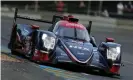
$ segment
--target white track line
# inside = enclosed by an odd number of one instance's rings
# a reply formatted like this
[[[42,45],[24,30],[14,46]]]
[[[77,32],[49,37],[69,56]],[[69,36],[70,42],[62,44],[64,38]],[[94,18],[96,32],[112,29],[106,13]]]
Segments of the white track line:
[[[133,62],[128,61],[124,60],[122,60],[122,62],[127,63],[133,65]]]

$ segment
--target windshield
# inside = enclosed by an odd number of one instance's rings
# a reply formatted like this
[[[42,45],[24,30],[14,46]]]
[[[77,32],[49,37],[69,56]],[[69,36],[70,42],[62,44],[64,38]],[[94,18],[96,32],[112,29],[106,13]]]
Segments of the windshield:
[[[59,25],[55,32],[55,34],[61,37],[68,38],[76,39],[81,40],[89,41],[90,40],[87,30],[85,29],[72,28],[60,26]]]

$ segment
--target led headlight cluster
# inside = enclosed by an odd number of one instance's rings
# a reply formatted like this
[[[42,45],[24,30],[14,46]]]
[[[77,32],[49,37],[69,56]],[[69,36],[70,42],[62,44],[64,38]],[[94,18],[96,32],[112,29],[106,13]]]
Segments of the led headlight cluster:
[[[55,38],[53,37],[48,36],[47,34],[43,34],[42,37],[43,42],[43,46],[49,50],[52,49],[54,49],[55,43]]]
[[[107,51],[107,58],[112,60],[116,60],[116,59],[120,53],[120,47],[115,47],[113,48],[108,48]]]

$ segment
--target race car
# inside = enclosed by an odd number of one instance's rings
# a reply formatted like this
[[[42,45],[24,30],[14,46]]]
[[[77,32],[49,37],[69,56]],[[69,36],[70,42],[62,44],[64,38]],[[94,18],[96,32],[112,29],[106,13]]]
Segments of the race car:
[[[95,38],[90,34],[91,30],[91,27],[92,21],[89,21],[89,26],[87,27],[83,26],[79,21],[78,19],[71,15],[67,16],[60,16],[54,15],[52,21],[37,19],[32,18],[23,16],[17,14],[18,10],[16,7],[14,18],[14,21],[11,35],[9,44],[8,45],[8,46],[11,50],[12,53],[19,53],[23,54],[29,59],[35,61],[46,62],[55,64],[60,63],[68,63],[88,67],[88,71],[91,68],[102,70],[106,72],[108,72],[112,74],[119,74],[119,72],[121,64],[121,56],[122,58],[121,49],[121,45],[115,42],[113,38],[106,38],[106,40],[102,42],[101,43],[98,47],[95,40]],[[52,26],[47,30],[41,30],[40,31],[39,26],[35,25],[25,24],[17,24],[16,22],[17,18],[30,20],[47,23],[52,24]]]

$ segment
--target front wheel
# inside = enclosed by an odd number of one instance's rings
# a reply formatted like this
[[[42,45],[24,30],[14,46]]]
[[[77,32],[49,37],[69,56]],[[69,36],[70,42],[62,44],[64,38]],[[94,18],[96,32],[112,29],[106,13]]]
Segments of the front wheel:
[[[30,54],[29,55],[29,60],[33,62],[35,62],[34,57],[36,52],[35,51],[35,46],[32,45]]]
[[[25,43],[24,51],[25,49],[25,58],[26,56],[29,60],[31,58],[33,50],[32,47],[33,49],[33,45],[31,44],[33,44],[31,40],[25,40],[24,44]]]
[[[36,55],[37,52],[35,51],[35,47],[32,51],[30,56],[29,59],[31,62],[39,63],[40,65],[41,61],[37,58],[39,57],[36,57],[37,53]]]

